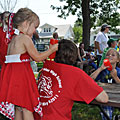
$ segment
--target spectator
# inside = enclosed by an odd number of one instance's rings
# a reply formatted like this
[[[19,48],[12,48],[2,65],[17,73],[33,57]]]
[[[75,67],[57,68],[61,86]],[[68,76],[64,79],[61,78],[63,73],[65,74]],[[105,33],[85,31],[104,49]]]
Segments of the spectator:
[[[53,33],[53,38],[57,40],[58,38],[58,33],[56,32]]]
[[[53,33],[53,38],[50,39],[50,43],[49,47],[51,48],[51,46],[57,43],[58,43],[58,33],[56,32]],[[53,60],[55,58],[56,52],[55,52],[53,53],[49,56],[50,59]]]
[[[73,66],[75,64],[77,57],[77,47],[73,42],[69,40],[64,39],[59,41],[59,45],[58,50],[56,53],[56,57],[55,57],[54,61],[49,61],[47,60],[44,65],[43,70],[40,77],[38,85],[39,90],[40,94],[41,102],[43,110],[43,115],[42,120],[71,120],[71,112],[74,101],[84,101],[88,104],[94,99],[98,100],[97,101],[106,103],[108,101],[108,97],[104,90],[96,84],[94,80],[89,77],[85,72],[78,68]]]
[[[118,52],[120,52],[120,40],[118,40],[117,49]]]
[[[92,48],[89,47],[87,51],[85,59],[86,58],[88,62],[88,65],[92,66],[92,68],[94,68],[95,71],[97,68],[97,66],[95,62],[93,61],[95,61],[95,57],[92,53]]]
[[[86,56],[84,48],[84,43],[80,43],[79,46],[79,52],[82,59],[83,60],[85,60],[85,56]]]
[[[102,57],[100,61],[99,68],[102,64],[104,59],[105,59],[106,53],[110,48],[115,48],[117,44],[117,39],[111,38],[110,38],[107,43],[108,45],[108,47],[104,49],[104,53],[103,51]]]
[[[78,49],[78,56],[76,62],[76,66],[79,66],[80,68],[80,69],[84,70],[84,66],[88,65],[88,61],[85,59],[86,55],[85,51],[84,50],[84,43],[80,43]]]
[[[119,61],[120,55],[119,57],[119,53],[113,48],[111,48],[107,51],[106,56],[106,58],[109,59],[110,62],[112,66],[112,70],[110,71],[107,70],[106,68],[107,68],[104,64],[104,62],[101,67],[96,70],[96,71],[91,74],[91,78],[96,79],[94,80],[99,81],[103,83],[119,83],[120,85],[120,68],[119,68],[116,66]],[[103,108],[106,112],[110,118],[110,120],[112,120],[113,107],[109,106],[103,106]],[[102,118],[102,120],[106,120],[103,114],[101,112]]]
[[[109,31],[110,25],[104,24],[101,26],[101,30],[97,35],[95,41],[95,48],[97,51],[97,66],[99,66],[99,63],[101,59],[103,51],[104,51],[104,49],[108,47],[107,43],[108,39],[108,37],[106,33],[110,32]]]
[[[5,12],[1,14],[0,15],[0,20],[1,24],[0,29],[0,64],[2,67],[2,63],[3,64],[5,60],[5,56],[7,53],[7,49],[8,45],[6,39],[7,27],[8,29],[7,25],[8,27],[8,21],[10,17],[9,15],[10,13],[6,11],[7,12]]]

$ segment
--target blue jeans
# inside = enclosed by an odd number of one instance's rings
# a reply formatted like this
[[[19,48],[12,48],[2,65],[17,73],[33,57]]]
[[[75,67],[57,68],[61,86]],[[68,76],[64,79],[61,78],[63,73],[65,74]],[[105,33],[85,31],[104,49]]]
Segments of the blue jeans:
[[[110,120],[112,120],[112,116],[114,108],[110,106],[104,106],[102,107],[108,116],[109,116]],[[103,113],[101,113],[102,120],[107,120],[105,116],[104,117]]]

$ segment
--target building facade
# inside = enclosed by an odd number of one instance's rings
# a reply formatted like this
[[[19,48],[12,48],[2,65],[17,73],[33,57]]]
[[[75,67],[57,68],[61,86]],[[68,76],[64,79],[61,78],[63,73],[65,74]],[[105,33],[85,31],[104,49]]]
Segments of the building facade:
[[[56,32],[58,33],[58,39],[64,39],[62,38],[67,39],[68,39],[73,41],[74,39],[74,34],[72,28],[70,24],[66,25],[57,25],[53,26],[49,24],[45,23],[47,24],[45,24],[41,26],[40,27],[38,31],[39,31],[40,44],[41,43],[49,44],[50,40],[53,36],[53,33]]]

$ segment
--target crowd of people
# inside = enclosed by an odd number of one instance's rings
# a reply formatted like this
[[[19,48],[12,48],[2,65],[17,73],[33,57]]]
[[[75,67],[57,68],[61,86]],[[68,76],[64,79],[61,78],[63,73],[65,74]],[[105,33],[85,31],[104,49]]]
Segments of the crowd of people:
[[[93,50],[89,50],[89,48],[85,53],[84,48],[84,44],[82,43],[79,44],[78,53],[78,58],[80,58],[81,59],[77,59],[77,66],[78,66],[83,70],[86,72],[85,70],[86,65],[88,67],[92,66],[93,70],[94,71],[87,70],[87,74],[89,74],[95,81],[99,81],[103,83],[114,83],[119,84],[120,82],[120,64],[119,66],[120,59],[119,52],[120,40],[110,37],[110,39],[107,35],[111,26],[106,24],[102,24],[100,32],[97,35],[95,39],[95,43],[94,46],[95,46]],[[114,108],[110,106],[103,106],[104,111],[107,113],[110,119],[111,120],[113,119],[113,114]],[[108,70],[104,64],[104,59],[108,59],[110,62],[112,66],[112,71]],[[106,120],[106,119],[102,112],[101,114],[102,120]],[[90,62],[91,61],[93,62]]]
[[[88,48],[87,53],[84,49],[84,44],[81,42],[78,48],[72,41],[65,39],[58,40],[58,34],[56,33],[53,34],[53,39],[57,41],[56,43],[52,44],[50,42],[50,46],[47,51],[40,53],[37,50],[34,44],[34,35],[36,34],[36,30],[40,23],[38,15],[34,12],[28,8],[21,8],[15,13],[5,12],[0,15],[0,20],[1,24],[0,31],[0,63],[1,67],[0,76],[0,113],[12,120],[67,120],[71,120],[71,112],[74,101],[83,101],[88,104],[94,100],[95,98],[98,102],[107,103],[109,98],[106,92],[95,82],[98,81],[108,83],[120,83],[120,69],[118,65],[120,57],[119,56],[119,40],[117,45],[117,40],[112,38],[109,39],[106,34],[109,30],[110,26],[106,24],[102,25],[101,31],[97,36],[95,42],[95,49],[97,50],[97,54],[95,54],[92,48]],[[44,65],[41,70],[41,74],[37,84],[36,82],[32,68],[30,62],[32,61],[30,60],[38,62],[43,61]],[[84,72],[84,66],[91,66],[94,70],[90,76]],[[108,66],[105,66],[103,60],[108,59],[113,67],[111,71],[107,70]],[[112,120],[113,107],[108,106],[103,108],[110,113],[109,115]],[[54,52],[54,60],[48,59]],[[101,114],[103,120],[105,120],[105,116]]]

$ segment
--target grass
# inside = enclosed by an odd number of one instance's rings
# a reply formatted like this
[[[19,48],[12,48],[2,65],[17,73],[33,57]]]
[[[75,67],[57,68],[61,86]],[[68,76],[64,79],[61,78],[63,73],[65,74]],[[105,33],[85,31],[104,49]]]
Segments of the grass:
[[[101,120],[100,111],[98,107],[91,105],[89,105],[81,103],[74,103],[74,105],[72,111],[72,120]]]
[[[102,120],[101,117],[100,112],[101,112],[99,108],[97,106],[84,104],[82,103],[74,103],[74,105],[72,111],[72,120]],[[118,108],[114,108],[113,116],[116,115],[120,115],[120,109]]]

